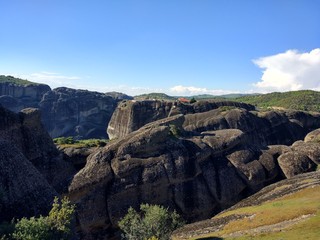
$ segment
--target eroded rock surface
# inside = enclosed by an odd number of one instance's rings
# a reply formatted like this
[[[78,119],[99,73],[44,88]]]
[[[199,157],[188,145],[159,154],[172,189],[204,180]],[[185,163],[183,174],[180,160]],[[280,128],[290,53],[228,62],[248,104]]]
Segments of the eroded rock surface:
[[[230,101],[200,101],[193,104],[185,104],[181,102],[177,101],[170,101],[150,100],[138,101],[135,100],[131,101],[122,101],[118,106],[113,114],[108,126],[108,130],[107,131],[110,139],[118,138],[123,137],[130,133],[151,122],[168,117],[180,114],[187,114],[204,112],[221,107],[234,107],[241,108],[249,110],[255,110],[254,106],[248,104]]]
[[[84,232],[84,238],[110,237],[111,229],[117,225],[117,221],[124,215],[130,206],[138,209],[141,203],[159,204],[177,210],[188,220],[192,221],[207,218],[252,194],[267,185],[296,174],[315,170],[318,148],[305,141],[305,152],[296,152],[297,144],[292,146],[280,145],[264,145],[254,141],[253,134],[256,130],[249,131],[254,124],[251,120],[259,117],[243,109],[235,109],[226,111],[223,116],[230,125],[241,129],[230,128],[218,130],[214,127],[188,129],[185,122],[191,123],[190,116],[181,114],[159,120],[148,124],[136,131],[129,133],[125,137],[113,141],[105,147],[93,153],[88,157],[86,166],[76,174],[69,188],[70,197],[79,205],[78,215],[79,227]],[[269,118],[260,120],[268,123],[274,136],[283,133],[279,125],[291,122],[281,113],[272,112],[264,114]],[[291,132],[275,143],[287,142],[289,138],[291,143],[298,136]],[[303,123],[298,129],[313,127],[315,123]],[[289,165],[284,163],[290,162],[289,155],[296,156]],[[248,127],[241,128],[244,123]],[[246,119],[248,115],[253,119]],[[300,132],[302,139],[304,132]]]
[[[11,221],[12,217],[19,218],[25,216],[32,216],[42,214],[47,214],[51,206],[53,198],[64,191],[64,193],[75,171],[71,164],[65,162],[53,143],[50,137],[43,127],[40,120],[40,114],[38,110],[29,108],[24,110],[18,114],[12,112],[0,106],[0,221]]]
[[[3,82],[5,83],[0,83],[0,104],[5,107],[13,111],[18,112],[23,109],[30,107],[37,108],[40,101],[45,93],[51,90],[49,86],[44,84],[34,84],[20,85],[7,82]]]
[[[39,104],[42,115],[42,120],[47,130],[52,137],[73,136],[79,139],[100,138],[107,138],[106,129],[107,129],[107,125],[116,106],[116,100],[111,97],[101,93],[84,90],[77,90],[63,87],[47,92],[44,96]]]

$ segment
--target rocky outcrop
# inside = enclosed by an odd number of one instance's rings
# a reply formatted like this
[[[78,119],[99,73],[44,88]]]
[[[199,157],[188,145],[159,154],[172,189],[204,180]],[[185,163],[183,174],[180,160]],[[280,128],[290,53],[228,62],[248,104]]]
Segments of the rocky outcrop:
[[[58,194],[44,177],[22,153],[12,143],[0,139],[0,222],[5,221],[10,221],[14,218],[16,218],[35,216],[41,214],[47,214],[53,201],[54,196],[57,196]]]
[[[238,108],[243,108],[247,110],[255,110],[254,106],[248,104],[236,102],[228,101],[200,101],[193,104],[185,104],[181,102],[177,101],[168,101],[150,100],[138,101],[135,100],[131,101],[124,101],[120,102],[117,108],[116,108],[108,125],[107,133],[108,133],[110,139],[118,138],[123,137],[132,132],[138,129],[146,124],[157,120],[176,115],[181,114],[187,114],[204,112],[221,107]]]
[[[252,144],[265,145],[271,145],[280,144],[291,145],[295,140],[303,139],[306,134],[312,130],[320,127],[320,114],[295,111],[274,111],[262,112],[249,111],[237,108],[225,111],[225,110],[217,109],[205,112],[186,115],[183,127],[186,131],[193,132],[200,132],[208,130],[231,129],[238,129],[242,131],[246,134],[247,138]]]
[[[217,130],[207,129],[203,132],[185,131],[183,127],[188,117],[180,114],[148,124],[120,139],[93,153],[89,156],[85,167],[76,174],[69,188],[69,195],[78,205],[78,217],[79,227],[83,232],[86,238],[110,237],[107,233],[127,211],[130,206],[138,208],[141,203],[159,204],[177,210],[189,221],[207,218],[257,191],[266,185],[302,172],[313,171],[316,167],[315,160],[307,156],[316,156],[318,149],[313,146],[304,153],[296,153],[295,146],[275,145],[270,146],[255,144],[250,139],[250,135],[240,129],[221,129]],[[234,121],[232,126],[240,126],[245,123],[241,114],[247,110],[229,110],[229,115],[240,116]],[[288,153],[299,156],[294,160],[294,164],[286,164]],[[269,119],[275,119],[279,116],[275,113],[275,118],[269,116]],[[277,128],[273,128],[273,134],[277,134]]]
[[[106,92],[105,95],[108,96],[109,96],[118,101],[125,100],[133,100],[133,97],[120,92],[116,92],[114,91],[112,92]]]
[[[64,88],[57,88],[48,92],[44,95],[42,100],[39,104],[42,115],[42,120],[47,130],[52,137],[72,136],[78,139],[99,138],[107,138],[106,130],[107,125],[116,106],[116,100],[102,93],[86,91],[87,90],[78,90],[62,87]]]
[[[18,149],[20,153],[31,163],[56,190],[60,192],[66,188],[67,184],[70,180],[70,177],[76,172],[71,165],[63,160],[61,154],[56,148],[51,138],[45,130],[40,119],[40,112],[36,109],[29,108],[24,110],[18,114],[12,112],[0,106],[0,139],[4,140]]]
[[[29,108],[24,110],[18,114],[12,112],[0,106],[0,222],[4,220],[9,221],[14,217],[19,218],[25,216],[32,216],[42,214],[47,214],[51,206],[53,198],[66,190],[67,186],[75,172],[71,164],[65,162],[53,143],[50,137],[43,127],[40,120],[40,114],[38,110]]]
[[[0,85],[0,104],[5,107],[13,111],[17,112],[25,108],[32,107],[37,108],[40,101],[45,93],[51,90],[49,86],[44,84],[38,84],[34,83],[23,85],[7,82],[2,82]]]

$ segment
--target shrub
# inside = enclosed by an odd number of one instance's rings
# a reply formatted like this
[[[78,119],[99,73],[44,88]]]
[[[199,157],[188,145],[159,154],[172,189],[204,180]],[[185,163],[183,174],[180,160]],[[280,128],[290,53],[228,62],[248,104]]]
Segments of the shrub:
[[[140,214],[131,207],[128,210],[128,212],[118,223],[121,230],[123,231],[125,239],[132,240],[167,240],[170,238],[170,234],[177,228],[183,226],[184,222],[180,216],[180,215],[175,212],[170,212],[167,208],[157,205],[142,204],[140,207]]]
[[[60,204],[57,196],[54,200],[51,211],[50,211],[48,216],[32,217],[29,219],[25,218],[19,219],[15,226],[15,229],[12,235],[13,239],[22,240],[54,240],[69,239],[71,232],[71,223],[75,209],[75,207],[67,198],[63,198]]]

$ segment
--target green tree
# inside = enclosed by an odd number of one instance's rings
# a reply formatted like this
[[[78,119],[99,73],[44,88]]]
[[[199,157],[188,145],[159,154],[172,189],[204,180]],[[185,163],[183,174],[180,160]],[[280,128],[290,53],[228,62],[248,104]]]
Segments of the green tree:
[[[118,223],[121,230],[123,231],[125,239],[132,240],[146,240],[150,239],[167,240],[170,238],[170,234],[177,228],[183,226],[184,222],[180,215],[175,212],[170,212],[167,208],[157,205],[142,204],[140,207],[140,211],[139,213],[131,207],[128,210],[128,212]]]
[[[69,239],[71,232],[71,223],[74,213],[75,209],[75,205],[71,204],[71,203],[66,197],[62,199],[60,204],[58,197],[57,196],[54,200],[51,211],[50,211],[48,216],[32,217],[30,219],[26,218],[23,218],[18,221],[15,226],[15,229],[12,235],[13,239],[20,240],[58,240]]]
[[[191,104],[196,102],[196,100],[193,96],[190,101]]]

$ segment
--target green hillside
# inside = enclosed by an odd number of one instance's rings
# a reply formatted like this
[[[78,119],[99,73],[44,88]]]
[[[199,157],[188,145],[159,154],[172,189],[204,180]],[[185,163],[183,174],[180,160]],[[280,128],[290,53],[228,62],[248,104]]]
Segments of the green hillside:
[[[22,85],[22,86],[31,84],[35,85],[39,85],[38,83],[30,82],[32,81],[25,80],[18,78],[16,78],[12,76],[8,76],[0,75],[0,83],[12,83],[18,85]]]
[[[150,93],[148,94],[144,94],[135,96],[134,98],[138,100],[150,100],[148,99],[152,100],[154,99],[157,100],[173,100],[171,101],[178,99],[176,98],[163,93]]]
[[[309,90],[303,90],[299,91],[282,92],[284,93],[277,92],[266,94],[246,96],[234,99],[234,100],[251,104],[256,106],[261,109],[276,108],[281,108],[298,110],[311,111],[320,111],[320,92]]]

